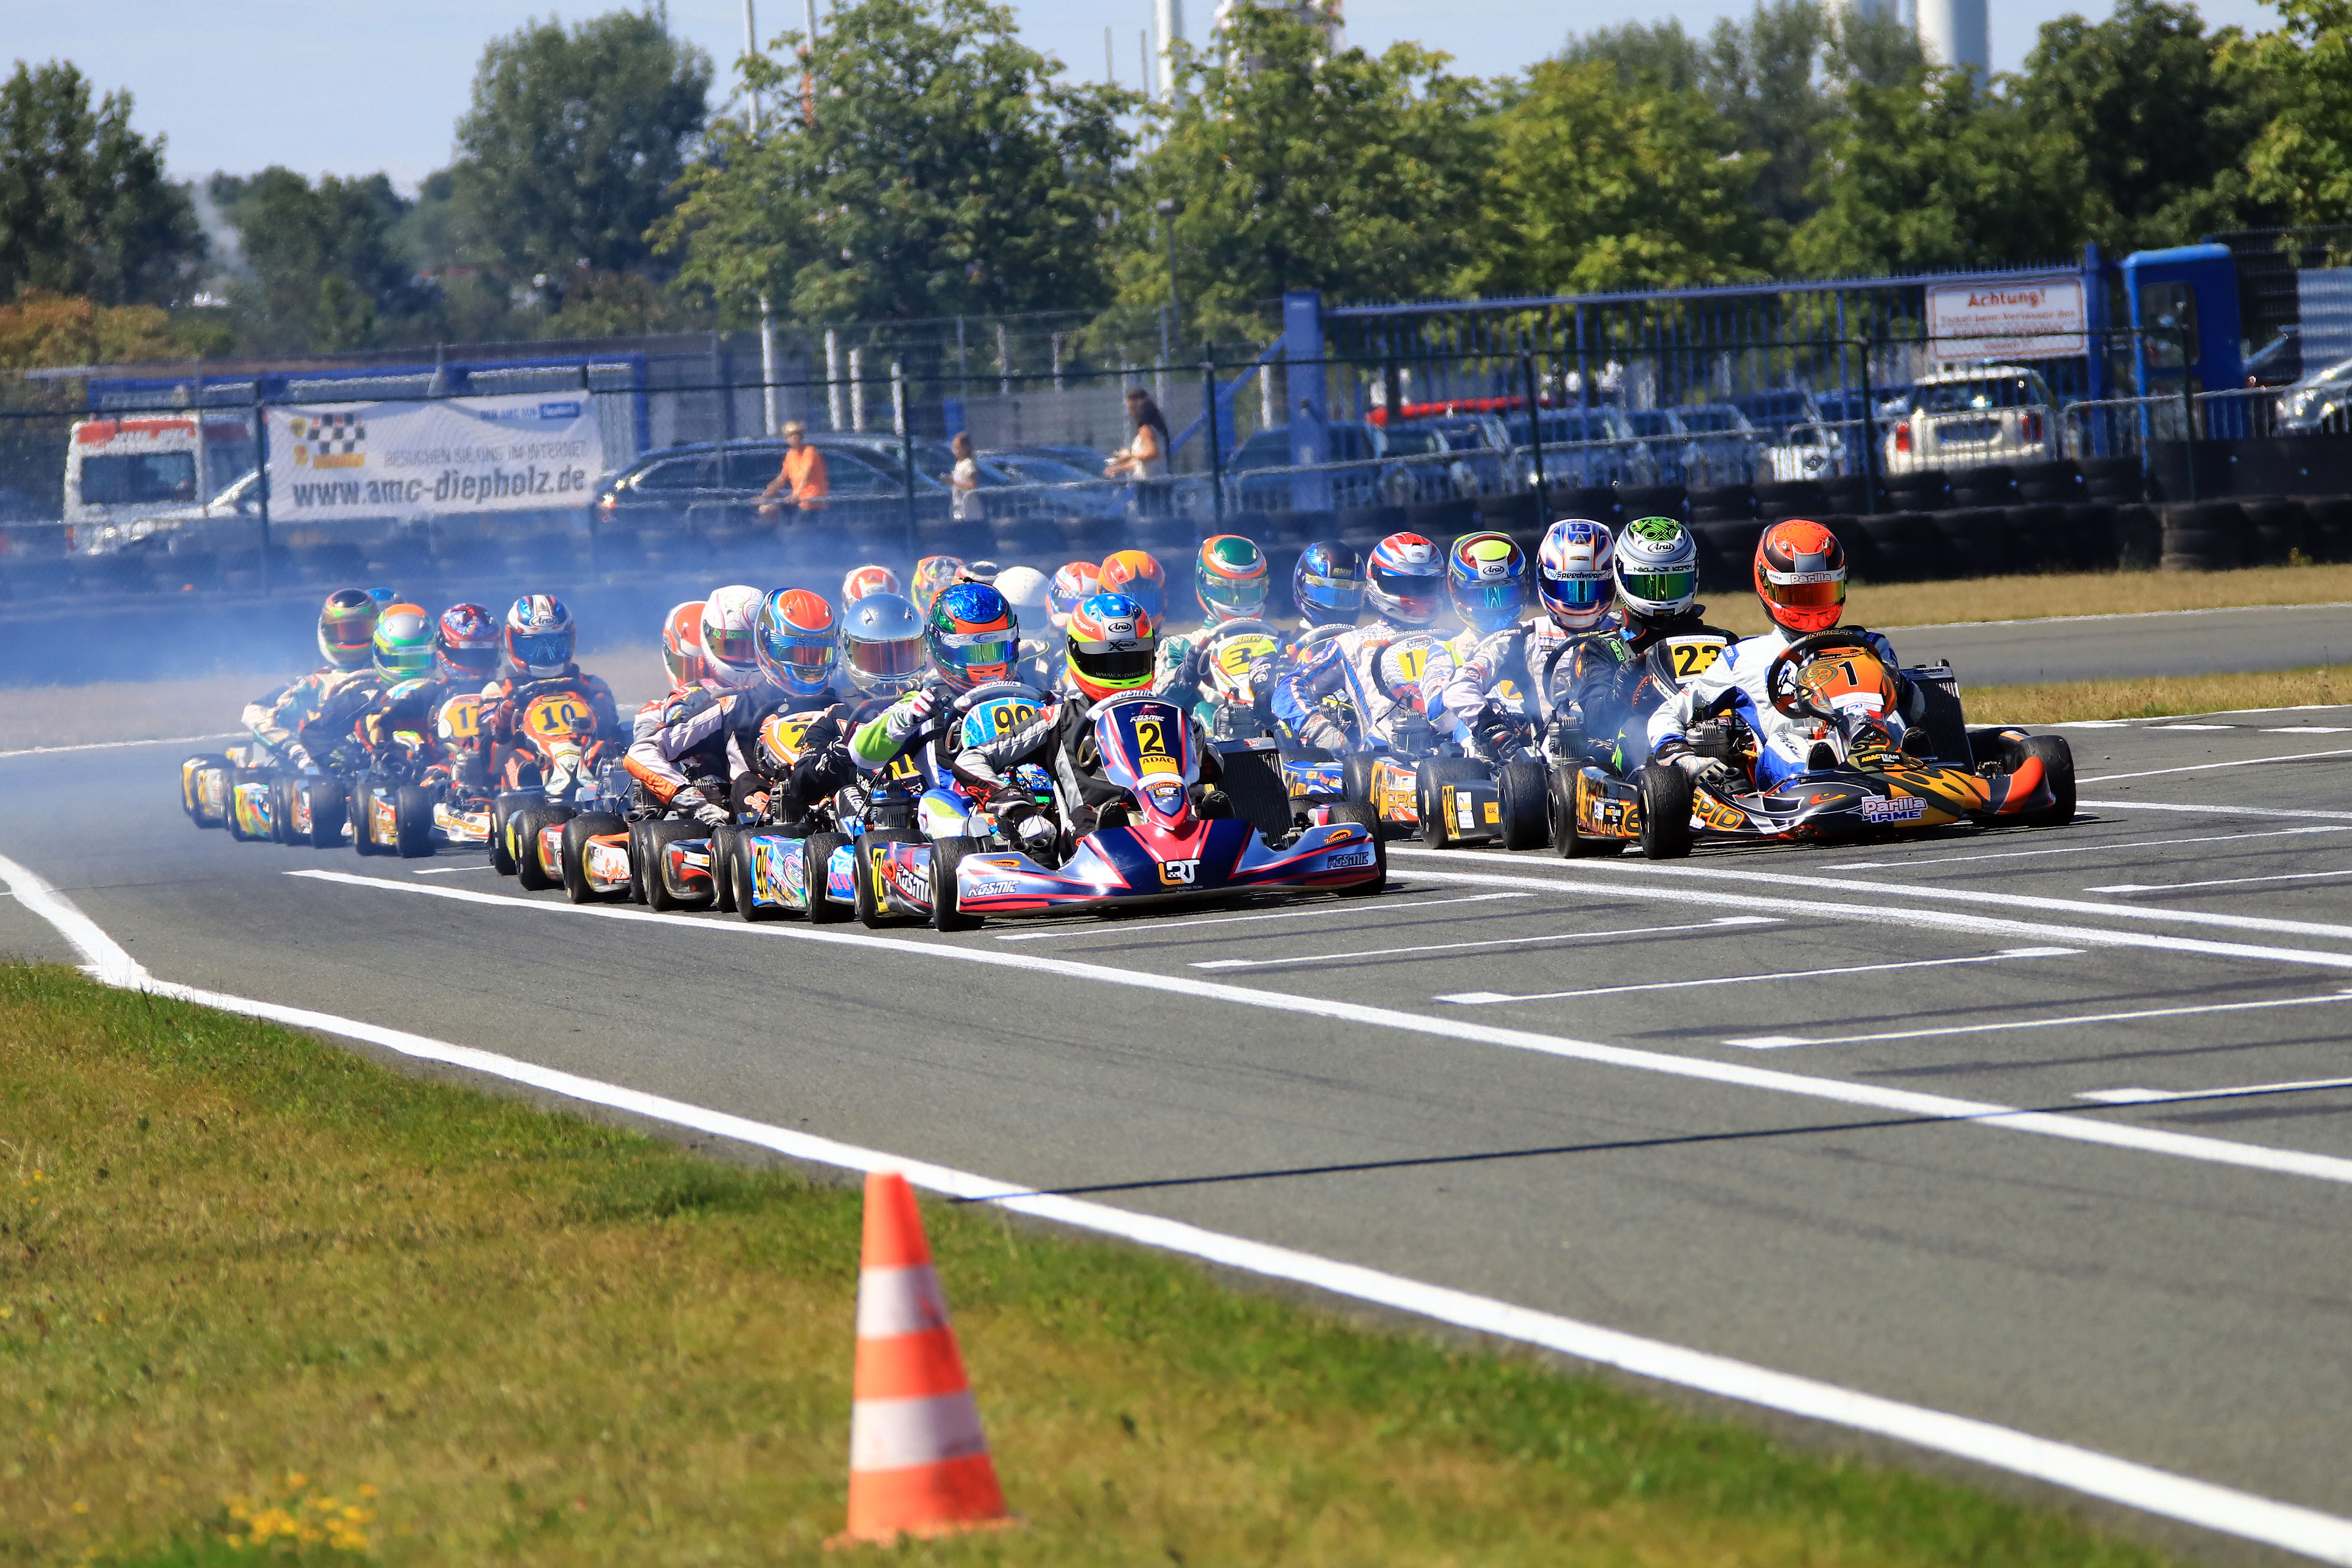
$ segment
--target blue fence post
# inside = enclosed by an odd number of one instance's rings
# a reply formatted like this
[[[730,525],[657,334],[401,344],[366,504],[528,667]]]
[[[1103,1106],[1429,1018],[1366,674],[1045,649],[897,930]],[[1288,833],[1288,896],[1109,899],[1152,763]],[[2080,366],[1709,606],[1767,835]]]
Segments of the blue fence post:
[[[1289,436],[1289,459],[1295,468],[1318,468],[1329,461],[1328,396],[1319,290],[1287,290],[1283,299],[1284,350],[1289,405],[1286,413]],[[1318,471],[1293,476],[1293,507],[1299,510],[1323,510],[1329,505],[1329,476]]]

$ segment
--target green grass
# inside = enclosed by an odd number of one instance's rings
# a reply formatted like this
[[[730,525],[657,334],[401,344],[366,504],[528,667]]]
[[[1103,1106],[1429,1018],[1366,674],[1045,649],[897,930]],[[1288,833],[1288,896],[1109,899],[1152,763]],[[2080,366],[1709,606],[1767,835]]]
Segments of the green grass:
[[[108,1562],[191,1568],[268,1560],[487,1563],[811,1563],[842,1521],[859,1212],[855,1193],[711,1162],[653,1140],[390,1072],[307,1036],[179,1004],[99,988],[68,970],[0,964],[0,1563]],[[931,1205],[929,1229],[1019,1531],[903,1548],[915,1562],[1098,1564],[2145,1564],[2160,1559],[2068,1520],[1911,1473],[1785,1450],[1759,1435],[1507,1355],[1458,1351],[1223,1288],[1182,1261],[1012,1227],[993,1213]]]

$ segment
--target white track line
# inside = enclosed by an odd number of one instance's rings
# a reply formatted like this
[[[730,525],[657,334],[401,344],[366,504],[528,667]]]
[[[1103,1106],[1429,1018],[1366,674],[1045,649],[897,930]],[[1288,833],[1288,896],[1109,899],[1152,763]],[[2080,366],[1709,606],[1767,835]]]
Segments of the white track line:
[[[2080,955],[2081,950],[2059,947],[2034,947],[2006,950],[1995,953],[1821,969],[1632,984],[1523,994],[1474,992],[1437,995],[1433,1001],[1469,1005],[1582,998],[1638,993],[1681,990],[1776,981],[1795,981],[1948,966],[1979,964],[2014,960]]]
[[[2160,803],[2135,800],[2098,800],[2078,799],[2078,806],[2101,810],[2144,811],[2222,816],[2242,816],[2352,822],[2352,812],[2315,809],[2269,808],[2234,805]]]
[[[1783,871],[1754,871],[1705,865],[1603,858],[1574,863],[1496,851],[1409,849],[1391,846],[1389,855],[1511,865],[1524,871],[1573,872],[1588,868],[1628,879],[1607,887],[1525,879],[1501,879],[1496,885],[1549,886],[1616,897],[1668,897],[1654,889],[1633,890],[1636,880],[1705,880],[1754,883],[1784,889],[1812,889],[1932,900],[2017,910],[2045,910],[2129,921],[2352,941],[2352,925],[2285,920],[2200,910],[2184,910],[2004,892],[1997,893],[1940,884],[1918,884],[1805,875]],[[1902,923],[1932,923],[1946,919],[1940,912],[1879,905],[1800,905],[1827,913],[1866,913],[1869,918]],[[2332,965],[2346,962],[2343,956],[2296,949],[2247,949],[2241,953],[2273,956],[2293,952],[2305,961]],[[1415,869],[1412,874],[1425,880],[1476,881],[1496,879]],[[1710,892],[1704,899],[1759,908],[1780,908],[1778,900],[1742,900]],[[2106,945],[2134,945],[2130,932],[2105,931]],[[2018,921],[2002,921],[2002,929],[2043,930],[2056,941],[2060,928],[2035,928]],[[2164,944],[2186,940],[2165,937]]]
[[[1988,1422],[1909,1404],[1349,1263],[1084,1200],[1034,1193],[988,1177],[813,1135],[468,1047],[342,1017],[155,981],[122,948],[28,868],[0,857],[0,873],[28,908],[37,909],[82,952],[92,973],[107,982],[343,1037],[661,1122],[774,1151],[790,1158],[858,1172],[898,1170],[918,1186],[1267,1278],[1286,1280],[1750,1405],[1887,1437],[2202,1528],[2342,1565],[2352,1565],[2352,1520],[2230,1489]]]
[[[2137,1088],[2080,1091],[2075,1098],[2108,1104],[2127,1105],[2273,1095],[2352,1089],[2352,1077],[2326,1079],[2293,1081],[2184,1091],[2173,1091]]]
[[[2171,884],[2117,884],[2086,888],[2087,892],[2112,894],[2129,894],[2179,891],[2196,889],[2336,878],[2352,876],[2352,868],[2299,873],[2286,873],[2251,877],[2199,880]]]
[[[1387,910],[1410,910],[1530,897],[1524,893],[1496,892],[1398,904],[1386,896],[1309,909],[1265,913],[1153,921],[1147,927],[1130,929],[1153,934],[1171,930],[1181,931],[1202,926],[1271,921],[1354,916]],[[1098,922],[1075,923],[1049,930],[997,935],[998,942],[1021,942],[1074,937],[1105,937],[1122,928],[1108,928]]]
[[[1824,868],[1841,873],[1863,869],[1906,869],[1916,866],[1972,863],[2011,858],[2102,853],[2137,847],[2170,847],[2180,846],[2352,831],[2352,825],[2342,826],[2319,826],[2210,836],[2112,842],[2020,850],[1904,858],[1899,860],[1840,862]]]
[[[1502,946],[1519,946],[1538,943],[1600,940],[1717,930],[1780,922],[1769,916],[1727,916],[1704,921],[1656,927],[1544,934],[1265,959],[1225,959],[1194,962],[1191,968],[1223,970],[1267,967]]]
[[[1084,962],[793,925],[682,917],[621,905],[585,906],[319,869],[300,869],[285,875],[557,917],[577,917],[662,924],[700,942],[718,932],[805,942],[906,957],[1004,968],[1510,1049],[1731,1087],[1857,1105],[1929,1121],[1992,1128],[2352,1186],[2352,1159],[2165,1131],[1701,1058],[1679,1056],[1331,999],[1253,989],[1191,976],[1123,969]]]
[[[482,863],[435,868],[415,869],[410,874],[419,876],[431,876],[489,870],[496,869],[486,861]]]
[[[2226,762],[2179,766],[2082,778],[2077,781],[2081,784],[2092,784],[2124,780],[2186,773],[2304,760],[2313,760],[2352,756],[2352,750],[2339,749],[2318,752],[2243,759]]]
[[[210,734],[135,741],[83,743],[55,746],[42,746],[0,752],[0,760],[30,756],[47,755],[154,745],[186,745],[209,741],[236,738],[243,731]]]
[[[1763,1036],[1724,1039],[1723,1045],[1758,1050],[1870,1043],[2084,1025],[2352,1002],[2352,990],[2331,994],[2074,1016],[1891,1031],[1837,1037]]]

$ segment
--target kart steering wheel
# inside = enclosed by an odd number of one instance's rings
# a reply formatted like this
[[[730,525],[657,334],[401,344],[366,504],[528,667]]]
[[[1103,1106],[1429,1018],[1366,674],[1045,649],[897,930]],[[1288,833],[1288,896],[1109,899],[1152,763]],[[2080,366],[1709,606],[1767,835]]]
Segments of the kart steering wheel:
[[[1814,658],[1830,650],[1848,650],[1879,663],[1879,655],[1864,637],[1851,629],[1838,628],[1807,635],[1776,655],[1765,676],[1765,690],[1773,707],[1787,717],[1834,721],[1836,715],[1819,707],[1799,681],[1803,668]]]

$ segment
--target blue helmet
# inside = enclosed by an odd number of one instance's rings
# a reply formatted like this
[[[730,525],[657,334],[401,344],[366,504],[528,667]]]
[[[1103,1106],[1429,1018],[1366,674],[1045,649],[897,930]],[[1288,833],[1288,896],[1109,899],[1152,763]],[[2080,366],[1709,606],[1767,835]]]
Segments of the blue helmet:
[[[959,581],[941,590],[932,604],[925,629],[935,668],[948,686],[965,691],[988,682],[1013,679],[1017,668],[1019,635],[1016,617],[1003,595],[992,584]]]
[[[1364,601],[1365,584],[1361,557],[1355,549],[1338,542],[1315,542],[1301,552],[1292,574],[1293,600],[1302,623],[1310,626],[1344,623],[1352,625],[1360,619]]]
[[[1515,624],[1525,597],[1528,557],[1506,533],[1484,531],[1457,537],[1447,555],[1448,590],[1455,609],[1465,625],[1483,635],[1490,635]]]
[[[1601,626],[1612,606],[1616,593],[1613,568],[1615,543],[1610,530],[1601,522],[1582,519],[1562,519],[1551,524],[1539,546],[1536,575],[1538,595],[1554,624],[1564,632],[1589,632]]]

